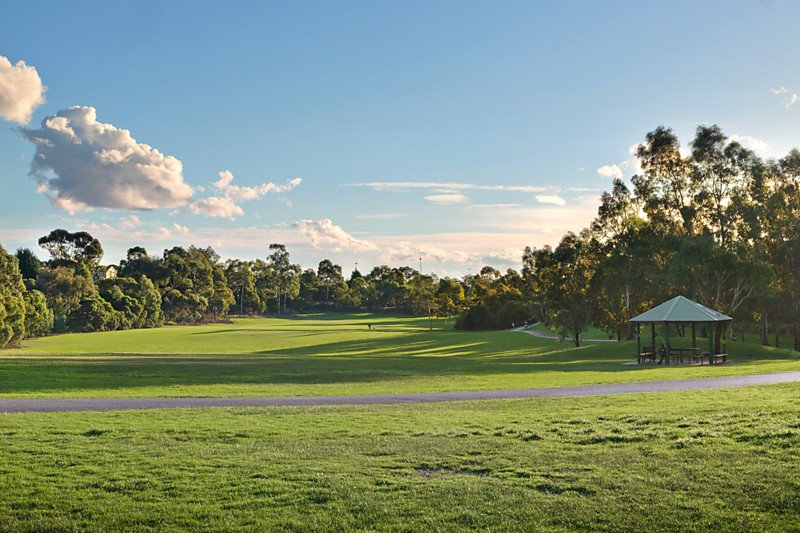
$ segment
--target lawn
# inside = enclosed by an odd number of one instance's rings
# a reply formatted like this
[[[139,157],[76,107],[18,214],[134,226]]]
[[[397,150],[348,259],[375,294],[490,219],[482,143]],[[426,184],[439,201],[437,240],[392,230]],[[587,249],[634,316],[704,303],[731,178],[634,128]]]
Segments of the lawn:
[[[581,347],[511,331],[475,332],[444,330],[442,321],[433,321],[434,331],[428,331],[428,319],[379,315],[330,313],[289,318],[235,319],[232,323],[86,334],[68,334],[26,341],[21,349],[0,351],[0,397],[77,397],[313,395],[364,394],[518,388],[726,375],[800,369],[800,354],[747,342],[731,342],[728,347],[734,364],[711,367],[675,367],[622,365],[633,360],[634,343],[589,343]]]
[[[380,530],[625,531],[787,531],[800,529],[800,384],[790,384],[728,390],[607,397],[496,401],[419,405],[346,407],[170,410],[135,412],[0,415],[0,530],[295,530],[299,531]]]

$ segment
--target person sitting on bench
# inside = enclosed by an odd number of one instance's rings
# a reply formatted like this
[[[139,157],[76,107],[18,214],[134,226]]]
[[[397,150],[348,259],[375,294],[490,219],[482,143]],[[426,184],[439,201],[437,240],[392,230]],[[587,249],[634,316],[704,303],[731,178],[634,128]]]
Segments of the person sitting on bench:
[[[664,341],[659,349],[659,353],[660,359],[659,358],[658,364],[662,364],[662,363],[667,357],[668,353],[668,349],[665,341]],[[668,358],[667,361],[668,363]]]

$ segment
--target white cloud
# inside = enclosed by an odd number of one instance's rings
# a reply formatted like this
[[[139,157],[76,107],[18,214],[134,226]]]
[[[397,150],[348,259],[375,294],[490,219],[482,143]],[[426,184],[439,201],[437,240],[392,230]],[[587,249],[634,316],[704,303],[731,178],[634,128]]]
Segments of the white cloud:
[[[129,215],[131,216],[120,218],[118,226],[123,229],[130,229],[135,228],[141,225],[142,223],[139,217],[135,215]]]
[[[517,264],[521,263],[523,251],[521,248],[511,247],[489,253],[485,260],[487,262],[504,265],[511,264]]]
[[[324,218],[318,221],[308,219],[297,221],[293,225],[301,236],[309,238],[313,247],[318,248],[328,247],[337,252],[346,250],[355,251],[360,251],[377,250],[378,247],[373,243],[367,240],[357,238],[346,232],[342,227],[335,224],[328,218]]]
[[[188,227],[175,223],[172,224],[172,229],[173,231],[182,235],[188,235],[190,231]]]
[[[211,217],[219,217],[232,219],[244,214],[244,210],[235,202],[258,199],[269,193],[281,193],[290,191],[302,182],[302,178],[295,178],[282,185],[277,185],[271,182],[265,183],[252,187],[237,186],[232,184],[234,177],[230,170],[224,170],[218,173],[219,179],[213,183],[214,189],[222,196],[214,196],[202,199],[192,203],[190,208],[197,214],[204,214]]]
[[[261,184],[254,187],[244,187],[232,185],[232,181],[234,177],[230,170],[225,170],[219,173],[219,179],[213,185],[216,190],[222,193],[226,197],[236,200],[251,200],[260,198],[269,193],[282,193],[290,191],[302,183],[302,178],[295,178],[282,185],[277,185],[271,182]]]
[[[779,86],[781,87],[769,89],[772,94],[783,97],[786,109],[791,109],[800,99],[800,94],[792,92],[784,86]]]
[[[23,136],[37,146],[29,175],[39,182],[39,191],[47,194],[55,205],[72,213],[97,207],[116,209],[145,210],[186,205],[194,191],[183,179],[181,161],[171,156],[166,156],[149,145],[138,143],[127,130],[97,121],[96,110],[91,107],[72,107],[60,111],[54,116],[46,118],[39,129],[22,129]]]
[[[351,186],[362,187],[366,187],[376,190],[405,190],[434,189],[454,191],[465,190],[482,190],[501,191],[524,192],[543,192],[557,190],[557,188],[551,187],[527,185],[485,185],[456,182],[429,182],[400,181],[396,182],[364,182],[348,184]]]
[[[475,257],[466,252],[460,250],[454,249],[449,250],[438,246],[430,245],[416,245],[408,241],[401,241],[394,246],[388,247],[381,257],[384,261],[398,262],[407,262],[409,263],[418,261],[420,257],[425,261],[450,262],[464,264],[475,260]]]
[[[735,134],[730,137],[730,141],[734,141],[751,150],[763,156],[767,156],[770,155],[770,149],[768,144],[764,141],[755,137],[747,135],[741,135]]]
[[[23,125],[28,123],[34,110],[44,102],[44,93],[46,89],[43,85],[35,67],[26,65],[24,61],[19,61],[14,65],[8,59],[0,54],[0,117]]]
[[[425,200],[435,203],[440,204],[462,203],[466,201],[467,197],[462,194],[439,194],[435,195],[429,195],[424,197]]]
[[[557,195],[536,195],[535,198],[539,203],[556,205],[560,206],[564,206],[566,203],[564,199]]]
[[[597,173],[602,176],[613,179],[622,179],[623,173],[620,167],[616,163],[611,165],[606,165],[602,166],[597,169]]]
[[[195,214],[202,214],[211,217],[234,219],[236,216],[240,216],[244,214],[244,210],[231,199],[226,197],[209,197],[193,202],[190,207]]]

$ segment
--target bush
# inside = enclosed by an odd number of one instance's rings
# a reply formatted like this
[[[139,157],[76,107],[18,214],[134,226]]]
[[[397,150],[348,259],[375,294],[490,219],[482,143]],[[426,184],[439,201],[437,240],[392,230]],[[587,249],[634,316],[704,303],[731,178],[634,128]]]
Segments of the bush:
[[[52,331],[54,323],[54,314],[52,310],[48,308],[44,294],[36,289],[25,293],[25,304],[26,308],[25,315],[25,334],[27,338],[43,336]]]

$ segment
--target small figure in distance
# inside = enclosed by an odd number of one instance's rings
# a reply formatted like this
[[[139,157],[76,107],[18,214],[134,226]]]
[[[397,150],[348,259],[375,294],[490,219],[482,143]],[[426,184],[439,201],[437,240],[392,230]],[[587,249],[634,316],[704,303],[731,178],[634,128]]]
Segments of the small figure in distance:
[[[368,323],[368,329],[371,330],[372,328],[372,324],[370,323]]]
[[[659,354],[660,358],[658,362],[658,364],[662,364],[662,363],[667,356],[667,348],[666,343],[667,342],[663,341],[661,346],[659,349]]]

